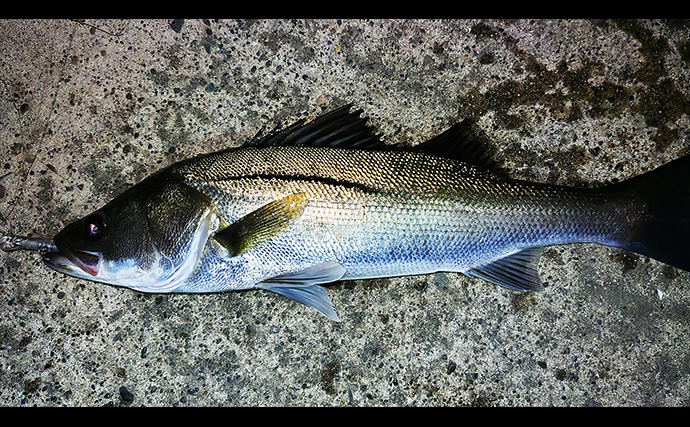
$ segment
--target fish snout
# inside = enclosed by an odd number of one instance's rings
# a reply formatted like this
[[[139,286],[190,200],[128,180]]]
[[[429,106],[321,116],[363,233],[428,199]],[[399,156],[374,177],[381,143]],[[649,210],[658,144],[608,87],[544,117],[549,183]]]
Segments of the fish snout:
[[[93,277],[97,276],[101,259],[100,254],[96,252],[77,250],[71,250],[64,248],[55,248],[56,250],[52,251],[48,251],[43,254],[43,260],[46,265],[54,270],[68,274],[81,276],[81,272]]]

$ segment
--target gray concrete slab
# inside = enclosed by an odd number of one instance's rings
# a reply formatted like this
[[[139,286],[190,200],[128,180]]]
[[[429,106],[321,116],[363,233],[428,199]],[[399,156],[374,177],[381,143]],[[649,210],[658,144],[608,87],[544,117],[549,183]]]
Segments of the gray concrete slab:
[[[499,159],[516,178],[570,185],[591,185],[625,179],[689,153],[690,31],[687,21],[479,20],[259,20],[128,20],[122,21],[0,20],[0,232],[48,236],[165,165],[193,155],[236,145],[259,131],[351,102],[365,110],[387,141],[412,144],[421,142],[466,116],[475,117],[494,142]],[[47,270],[34,253],[0,254],[0,406],[209,406],[395,406],[687,406],[690,393],[690,274],[637,255],[590,244],[549,248],[539,264],[546,291],[522,296],[461,275],[449,274],[342,283],[328,288],[342,322],[334,324],[304,306],[264,291],[205,295],[148,295],[67,277]]]

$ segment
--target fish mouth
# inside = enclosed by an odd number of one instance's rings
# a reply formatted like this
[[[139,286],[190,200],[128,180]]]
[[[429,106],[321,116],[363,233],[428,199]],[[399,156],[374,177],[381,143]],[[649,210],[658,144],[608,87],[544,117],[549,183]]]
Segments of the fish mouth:
[[[46,265],[55,270],[72,275],[79,275],[79,272],[82,271],[93,277],[98,275],[101,258],[100,253],[90,251],[71,249],[72,250],[62,247],[54,251],[48,251],[43,254],[43,260]]]

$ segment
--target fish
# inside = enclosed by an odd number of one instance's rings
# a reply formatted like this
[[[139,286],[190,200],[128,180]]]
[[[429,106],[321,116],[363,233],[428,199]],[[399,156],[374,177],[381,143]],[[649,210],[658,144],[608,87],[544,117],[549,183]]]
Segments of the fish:
[[[39,250],[46,266],[66,275],[149,293],[211,293],[252,289],[267,290],[305,304],[332,321],[340,321],[325,286],[338,281],[450,272],[461,273],[517,292],[544,291],[536,266],[545,247],[582,242],[596,243],[638,253],[690,272],[690,156],[683,157],[644,174],[612,184],[588,187],[571,187],[514,179],[494,158],[485,135],[473,120],[465,118],[424,143],[411,146],[392,145],[383,141],[362,111],[348,104],[313,119],[305,119],[265,135],[259,133],[241,145],[176,162],[142,180],[99,209],[65,226],[51,239],[5,238],[3,249]]]

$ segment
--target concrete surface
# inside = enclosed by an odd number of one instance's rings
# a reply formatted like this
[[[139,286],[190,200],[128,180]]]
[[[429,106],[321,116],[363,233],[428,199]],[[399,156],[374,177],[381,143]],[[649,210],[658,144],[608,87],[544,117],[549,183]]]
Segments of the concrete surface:
[[[499,20],[495,21],[281,20],[251,21],[220,20],[142,21],[9,20],[0,22],[0,232],[48,236],[164,165],[186,157],[240,143],[257,132],[351,102],[364,109],[387,140],[418,144],[466,116],[474,116],[494,142],[499,158],[515,177],[560,184],[591,185],[624,179],[690,153],[687,139],[690,107],[690,25],[685,21]],[[0,406],[203,406],[207,405],[354,406],[681,406],[690,404],[690,274],[637,255],[593,245],[548,248],[540,263],[540,274],[547,287],[544,293],[521,295],[454,274],[342,283],[328,289],[343,323],[333,323],[301,305],[264,291],[207,295],[148,295],[71,278],[47,270],[34,253],[0,253]]]

